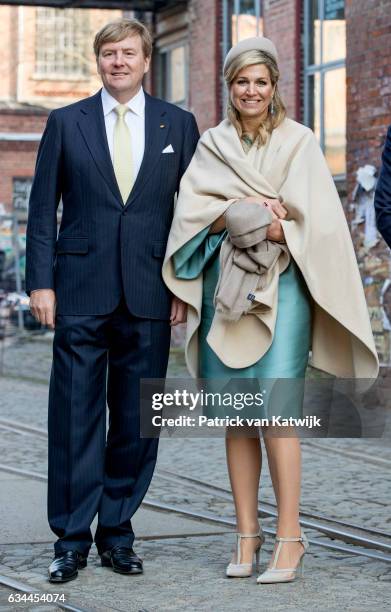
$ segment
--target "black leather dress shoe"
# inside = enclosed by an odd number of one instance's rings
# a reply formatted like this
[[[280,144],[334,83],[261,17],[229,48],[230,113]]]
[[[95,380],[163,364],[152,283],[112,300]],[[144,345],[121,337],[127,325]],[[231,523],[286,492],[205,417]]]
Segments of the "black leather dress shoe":
[[[116,546],[109,550],[104,552],[101,556],[101,563],[103,567],[111,567],[115,572],[123,574],[139,574],[143,573],[143,562],[131,548],[120,546]]]
[[[61,583],[69,581],[76,578],[78,574],[78,569],[84,569],[87,565],[87,559],[76,551],[66,551],[68,552],[56,555],[48,570],[49,576],[49,581],[55,583]]]

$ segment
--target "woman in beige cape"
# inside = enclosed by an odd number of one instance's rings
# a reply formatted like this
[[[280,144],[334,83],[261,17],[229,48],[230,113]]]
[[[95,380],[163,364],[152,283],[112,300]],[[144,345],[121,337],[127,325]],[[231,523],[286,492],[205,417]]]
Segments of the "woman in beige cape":
[[[311,130],[287,118],[277,85],[279,75],[276,49],[269,39],[258,37],[242,41],[230,50],[224,63],[224,75],[229,91],[228,118],[202,135],[193,159],[182,180],[163,268],[163,278],[172,293],[188,304],[186,359],[190,374],[204,378],[303,378],[311,348],[313,366],[339,377],[356,378],[377,377],[378,363],[361,281],[347,224],[331,175]],[[300,441],[295,437],[268,436],[266,431],[264,438],[278,510],[276,545],[268,569],[257,578],[259,583],[291,581],[295,579],[308,543],[299,523],[301,464]],[[258,523],[258,491],[261,467],[260,437],[232,436],[226,436],[227,460],[237,518],[237,549],[227,569],[227,576],[250,576],[264,538]],[[243,205],[259,205],[259,222],[256,230],[264,233],[266,244],[286,244],[276,262],[264,272],[263,279],[249,296],[240,295],[240,287],[220,286],[227,257],[233,254],[232,211]],[[241,316],[227,316],[227,305],[235,299],[242,306],[247,297],[251,302]],[[218,292],[214,295],[220,273]]]

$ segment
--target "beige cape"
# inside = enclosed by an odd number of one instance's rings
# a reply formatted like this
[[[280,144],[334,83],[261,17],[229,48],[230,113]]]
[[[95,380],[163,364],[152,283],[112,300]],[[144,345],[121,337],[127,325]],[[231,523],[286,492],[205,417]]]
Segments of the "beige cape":
[[[186,341],[186,362],[191,375],[198,376],[198,353],[197,330],[200,323],[203,279],[201,273],[195,280],[183,280],[176,278],[173,263],[173,254],[198,233],[222,215],[234,200],[249,196],[282,197],[288,212],[287,220],[282,222],[286,240],[291,254],[301,271],[314,301],[312,340],[312,366],[343,378],[375,378],[378,372],[378,361],[361,280],[347,223],[334,183],[322,153],[311,130],[289,119],[285,119],[273,132],[266,145],[259,148],[253,147],[247,155],[243,151],[236,129],[228,120],[224,120],[216,127],[205,132],[200,140],[193,158],[182,179],[163,267],[163,278],[169,289],[189,305]],[[259,360],[272,343],[277,311],[278,281],[280,270],[276,264],[268,281],[267,289],[255,295],[260,307],[236,322],[226,322],[216,312],[206,341],[222,361],[229,367],[238,368],[247,367]]]

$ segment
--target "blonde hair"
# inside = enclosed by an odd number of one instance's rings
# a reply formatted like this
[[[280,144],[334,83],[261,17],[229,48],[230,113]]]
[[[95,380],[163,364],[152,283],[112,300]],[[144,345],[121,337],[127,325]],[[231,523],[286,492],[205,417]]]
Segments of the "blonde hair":
[[[274,129],[281,124],[286,115],[286,109],[281,98],[278,88],[278,82],[280,74],[277,63],[273,56],[263,51],[254,49],[249,51],[244,52],[235,58],[226,68],[224,72],[224,77],[229,93],[232,84],[237,75],[242,69],[252,65],[261,64],[265,65],[268,69],[271,82],[275,89],[272,101],[274,108],[273,114],[269,106],[267,118],[261,124],[259,128],[257,140],[257,145],[260,146],[266,143],[268,135]],[[229,95],[227,106],[227,117],[236,128],[241,138],[243,132],[240,120],[240,114],[234,106]]]
[[[117,42],[121,41],[129,36],[139,35],[141,39],[143,52],[145,58],[149,58],[152,53],[152,47],[153,43],[151,35],[149,31],[145,25],[136,19],[124,18],[119,19],[108,23],[98,31],[95,37],[93,47],[96,58],[98,58],[102,45],[106,43]]]

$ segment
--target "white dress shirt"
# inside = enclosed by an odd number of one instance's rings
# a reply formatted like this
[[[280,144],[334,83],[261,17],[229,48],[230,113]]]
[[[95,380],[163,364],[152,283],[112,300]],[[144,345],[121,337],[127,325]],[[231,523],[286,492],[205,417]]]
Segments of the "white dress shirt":
[[[125,118],[126,123],[130,131],[132,146],[134,181],[135,181],[140,168],[144,153],[145,145],[145,96],[142,86],[138,93],[130,100],[125,105],[129,107],[130,111],[126,113]],[[102,100],[103,110],[107,139],[112,163],[113,161],[113,151],[114,127],[117,119],[117,115],[113,109],[120,103],[116,99],[111,96],[105,88],[102,88],[101,96]]]

